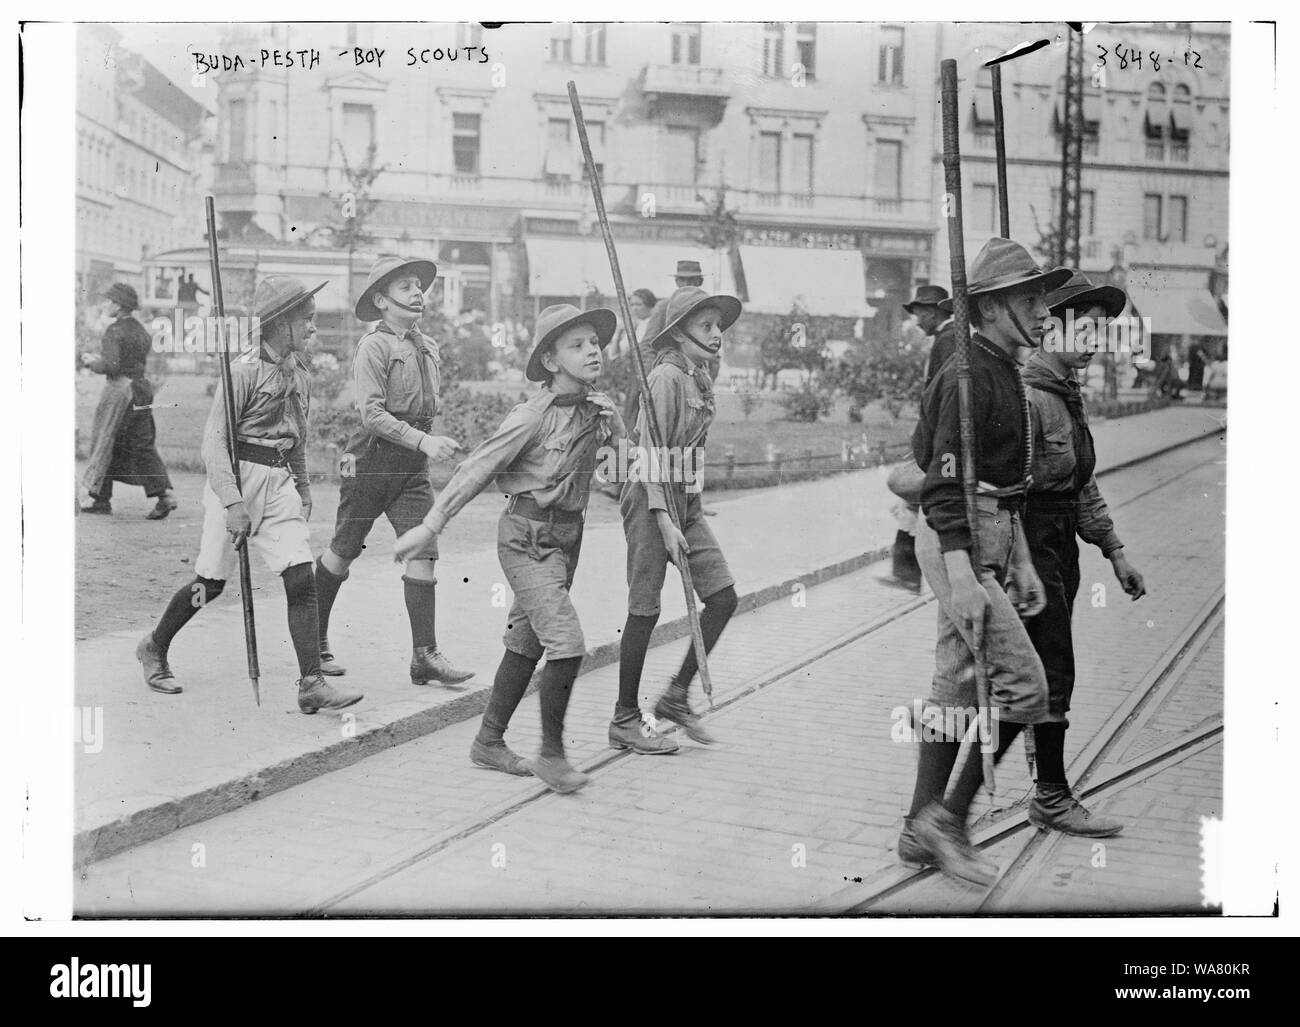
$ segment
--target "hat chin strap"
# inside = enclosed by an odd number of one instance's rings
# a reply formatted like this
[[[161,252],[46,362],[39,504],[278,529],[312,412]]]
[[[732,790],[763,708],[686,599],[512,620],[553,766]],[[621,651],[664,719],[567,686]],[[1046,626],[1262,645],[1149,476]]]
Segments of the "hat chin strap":
[[[1040,343],[1027,329],[1015,311],[1008,304],[1007,311],[1009,316],[1015,328],[1023,340],[1020,344],[1026,347],[1036,349],[1040,348]]]
[[[389,303],[398,308],[409,313],[422,313],[424,308],[422,306],[417,306],[405,304],[390,297],[386,297]]]
[[[676,330],[686,337],[692,343],[702,350],[711,355],[715,355],[720,351],[721,345],[721,341],[715,346],[711,346],[704,343],[699,340],[689,331],[683,327],[679,326]]]

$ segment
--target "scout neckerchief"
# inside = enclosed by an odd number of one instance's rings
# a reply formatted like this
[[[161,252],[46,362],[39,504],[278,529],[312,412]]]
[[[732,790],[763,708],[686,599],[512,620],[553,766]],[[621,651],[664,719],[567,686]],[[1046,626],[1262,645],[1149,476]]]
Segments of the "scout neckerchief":
[[[400,334],[385,320],[381,320],[378,326],[379,330],[388,332],[411,344],[415,353],[421,381],[420,412],[422,416],[432,417],[435,413],[436,395],[429,376],[426,361],[426,350],[424,344],[424,338],[415,322],[406,331]]]
[[[1078,492],[1091,478],[1095,469],[1095,450],[1078,381],[1074,377],[1060,378],[1044,363],[1036,359],[1025,369],[1025,376],[1032,386],[1061,397],[1065,404],[1072,422],[1072,437],[1075,456],[1074,491]]]
[[[555,393],[551,406],[572,408],[572,436],[557,469],[557,494],[552,504],[558,508],[574,508],[573,501],[578,494],[585,494],[596,463],[595,456],[601,441],[602,409],[599,405],[588,401],[588,394],[586,390],[575,393]]]
[[[705,365],[692,365],[680,351],[674,348],[665,347],[656,361],[672,365],[692,379],[701,394],[702,408],[706,416],[698,437],[684,440],[683,446],[703,446],[715,413],[715,404],[713,384]],[[668,445],[669,441],[666,437],[663,444]]]

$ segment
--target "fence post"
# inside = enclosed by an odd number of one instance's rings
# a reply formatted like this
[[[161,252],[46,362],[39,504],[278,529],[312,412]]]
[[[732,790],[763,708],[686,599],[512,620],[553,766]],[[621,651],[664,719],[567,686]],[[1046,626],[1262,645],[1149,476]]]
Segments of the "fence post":
[[[772,461],[774,470],[779,479],[781,473],[783,458],[783,451],[777,447],[772,450]]]
[[[882,440],[876,444],[877,454],[880,466],[887,463],[887,449],[885,441]]]
[[[841,459],[842,465],[848,466],[850,462],[850,446],[848,440],[842,440],[841,445]]]
[[[736,461],[734,444],[727,444],[725,454],[725,465],[726,471],[725,476],[727,480],[733,479],[734,475]]]
[[[811,470],[813,463],[812,448],[804,448],[803,454],[805,466]]]

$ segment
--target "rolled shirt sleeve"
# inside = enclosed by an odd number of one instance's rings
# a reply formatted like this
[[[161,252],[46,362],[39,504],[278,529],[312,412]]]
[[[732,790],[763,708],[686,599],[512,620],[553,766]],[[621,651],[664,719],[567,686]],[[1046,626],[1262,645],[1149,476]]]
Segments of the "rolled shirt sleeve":
[[[511,411],[494,434],[479,445],[461,462],[423,521],[425,526],[437,534],[469,502],[485,489],[494,477],[507,469],[532,441],[542,420],[541,413],[522,404]]]
[[[412,450],[419,450],[427,434],[394,416],[387,408],[388,371],[385,348],[381,338],[373,334],[363,340],[354,359],[354,381],[356,392],[356,401],[363,427],[368,431],[393,443]]]
[[[1085,542],[1097,546],[1107,559],[1124,546],[1116,532],[1106,503],[1100,491],[1094,474],[1080,492],[1077,503],[1077,533]]]

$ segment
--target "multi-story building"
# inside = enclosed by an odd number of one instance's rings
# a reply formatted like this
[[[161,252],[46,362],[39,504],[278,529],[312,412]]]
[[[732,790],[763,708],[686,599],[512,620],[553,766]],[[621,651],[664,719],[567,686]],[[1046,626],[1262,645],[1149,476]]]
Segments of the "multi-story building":
[[[209,113],[148,61],[120,45],[121,34],[108,25],[81,25],[78,35],[77,122],[77,295],[92,300],[113,280],[126,281],[143,293],[147,287],[157,290],[169,283],[145,283],[145,262],[163,251],[203,242],[203,212],[200,188],[204,162],[203,125]]]
[[[348,254],[353,276],[339,272],[320,304],[345,309],[373,251],[392,250],[430,256],[440,264],[440,300],[448,313],[479,308],[491,317],[526,316],[552,301],[608,299],[614,292],[565,87],[577,83],[627,286],[668,294],[677,259],[700,259],[711,287],[748,290],[750,312],[788,313],[797,302],[811,313],[861,318],[867,333],[890,331],[913,284],[930,277],[936,214],[930,175],[936,62],[935,27],[856,24],[515,24],[488,31],[476,25],[314,25],[235,28],[221,43],[229,54],[318,49],[318,67],[247,66],[219,74],[219,136],[214,189],[227,238],[298,251],[340,236],[349,192],[367,212],[360,229],[371,238]],[[365,167],[383,168],[363,196],[348,175]],[[725,226],[718,209],[734,213],[734,227],[706,240],[705,229]],[[338,59],[382,48],[382,62]]]
[[[1094,26],[1085,38],[1084,140],[1081,179],[1080,261],[1085,273],[1127,287],[1137,313],[1151,318],[1157,355],[1173,343],[1185,354],[1192,344],[1222,338],[1227,330],[1216,301],[1226,288],[1229,176],[1229,27],[1225,24],[1160,23]],[[999,227],[991,77],[983,63],[1027,40],[1050,39],[1050,46],[1004,63],[1002,76],[1010,224],[1013,237],[1034,248],[1055,228],[1060,197],[1065,51],[1060,25],[967,24],[938,26],[940,55],[958,60],[965,244],[968,261]],[[944,192],[941,121],[933,123],[933,192]],[[933,262],[936,281],[947,285],[949,273],[946,225],[941,225]],[[1036,254],[1047,262],[1050,246]]]

